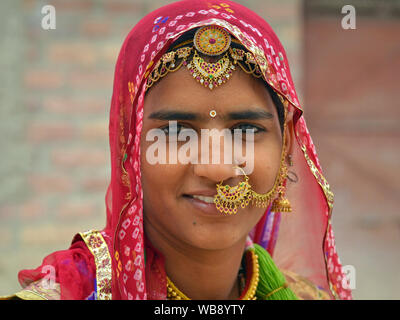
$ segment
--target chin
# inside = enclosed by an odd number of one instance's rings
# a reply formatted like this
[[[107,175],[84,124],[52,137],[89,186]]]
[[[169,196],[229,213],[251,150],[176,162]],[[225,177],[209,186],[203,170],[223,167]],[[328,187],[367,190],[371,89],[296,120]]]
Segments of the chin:
[[[196,228],[200,230],[192,230],[189,239],[189,243],[194,247],[207,250],[220,250],[228,248],[233,246],[239,242],[246,239],[247,233],[245,234],[243,233],[228,227],[218,226],[212,228],[196,227]]]

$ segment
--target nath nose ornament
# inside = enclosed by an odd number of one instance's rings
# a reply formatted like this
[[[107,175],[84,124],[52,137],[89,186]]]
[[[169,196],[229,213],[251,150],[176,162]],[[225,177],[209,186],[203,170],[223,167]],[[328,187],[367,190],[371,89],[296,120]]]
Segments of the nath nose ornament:
[[[252,197],[251,186],[248,182],[249,178],[241,167],[235,166],[234,168],[241,170],[245,177],[245,181],[240,182],[238,185],[231,187],[228,185],[222,185],[222,180],[217,186],[217,193],[214,198],[214,203],[216,204],[216,208],[222,213],[229,214],[229,215],[236,214],[239,206],[245,208],[249,203]]]
[[[231,215],[237,213],[239,207],[244,208],[249,205],[250,202],[257,207],[267,208],[272,202],[271,211],[276,212],[291,212],[292,210],[289,200],[284,196],[286,190],[285,181],[287,177],[287,168],[284,163],[285,157],[285,151],[283,150],[280,170],[279,171],[272,188],[270,191],[264,194],[260,194],[254,191],[249,183],[249,178],[241,167],[237,166],[233,167],[242,171],[245,180],[232,187],[228,185],[222,185],[222,180],[216,187],[217,193],[214,197],[214,202],[218,210],[222,213]]]

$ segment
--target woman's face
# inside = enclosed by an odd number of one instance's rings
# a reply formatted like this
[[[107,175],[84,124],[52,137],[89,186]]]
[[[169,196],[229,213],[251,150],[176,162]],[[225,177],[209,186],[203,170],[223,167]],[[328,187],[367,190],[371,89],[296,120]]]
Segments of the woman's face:
[[[254,131],[254,139],[247,142],[254,142],[254,155],[245,155],[254,162],[253,172],[249,175],[249,182],[253,190],[259,193],[266,193],[272,188],[279,169],[282,146],[282,136],[277,111],[268,92],[262,82],[247,74],[238,68],[228,82],[213,90],[204,87],[197,83],[186,69],[182,67],[176,72],[170,73],[151,88],[145,97],[143,126],[141,140],[141,167],[144,208],[144,226],[147,233],[151,229],[153,233],[171,243],[205,249],[223,249],[243,240],[263,215],[265,208],[257,208],[250,205],[243,209],[239,207],[237,215],[225,215],[216,210],[215,203],[207,203],[207,198],[198,197],[209,197],[210,201],[216,193],[216,184],[222,182],[234,186],[244,179],[238,174],[232,163],[226,165],[223,157],[217,164],[212,164],[212,139],[208,137],[209,147],[202,147],[201,129],[228,129],[233,133],[234,129],[243,131],[241,142],[244,155],[246,150],[246,128]],[[178,133],[189,129],[197,133],[198,143],[190,142],[196,152],[190,156],[197,159],[197,164],[192,161],[185,164],[175,160],[168,152],[171,143],[167,138],[176,139]],[[155,141],[146,141],[148,131],[159,128],[166,134],[166,164],[150,164],[149,155],[153,154]],[[220,139],[220,154],[223,155],[227,143]],[[169,130],[169,121],[177,121],[177,130]],[[177,151],[184,145],[188,146],[188,140],[177,142]],[[210,164],[205,164],[202,158],[206,154]],[[216,117],[209,116],[211,109],[216,111]],[[234,148],[237,144],[236,140],[229,147]]]

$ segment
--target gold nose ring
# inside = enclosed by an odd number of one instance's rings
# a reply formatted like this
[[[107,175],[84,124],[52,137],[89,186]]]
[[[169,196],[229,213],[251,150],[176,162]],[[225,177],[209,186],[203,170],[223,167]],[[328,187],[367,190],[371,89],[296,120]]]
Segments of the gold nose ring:
[[[245,208],[249,203],[252,197],[251,186],[248,181],[249,179],[242,168],[238,166],[233,167],[240,169],[244,175],[245,180],[232,187],[228,185],[223,185],[221,181],[217,186],[217,193],[214,198],[214,203],[216,204],[216,208],[222,213],[229,214],[229,215],[236,214],[239,206]]]

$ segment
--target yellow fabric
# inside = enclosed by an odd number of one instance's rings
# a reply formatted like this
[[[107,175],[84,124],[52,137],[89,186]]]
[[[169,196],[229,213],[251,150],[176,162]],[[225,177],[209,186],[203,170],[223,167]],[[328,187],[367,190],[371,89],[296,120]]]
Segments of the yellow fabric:
[[[58,283],[54,283],[53,287],[48,289],[41,279],[37,281],[32,283],[25,288],[18,292],[12,295],[4,296],[0,296],[0,300],[16,300],[20,299],[25,300],[60,300],[60,287]]]
[[[79,233],[79,234],[92,254],[94,258],[96,266],[96,282],[97,286],[96,290],[97,294],[97,300],[111,300],[112,296],[111,284],[112,272],[111,259],[107,244],[102,235],[100,231],[90,230],[85,232]]]
[[[296,295],[299,300],[331,300],[329,293],[322,289],[320,289],[313,283],[306,278],[299,275],[293,272],[286,270],[281,270],[285,277],[288,285]]]

